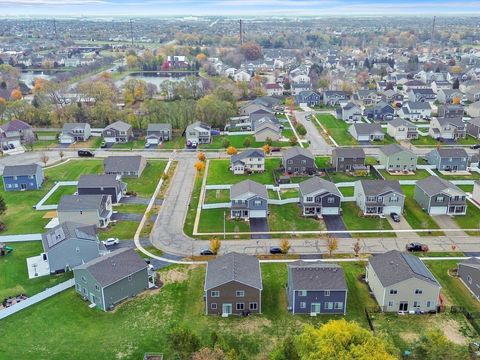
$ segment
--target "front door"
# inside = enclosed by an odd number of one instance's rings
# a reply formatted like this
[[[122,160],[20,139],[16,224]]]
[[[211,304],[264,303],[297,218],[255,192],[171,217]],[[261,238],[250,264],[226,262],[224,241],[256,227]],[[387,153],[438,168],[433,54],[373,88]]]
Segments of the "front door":
[[[321,305],[320,303],[312,303],[311,306],[311,313],[319,314],[320,313]]]
[[[232,314],[232,304],[223,304],[222,311],[223,314],[227,314],[228,315]]]
[[[20,186],[21,190],[26,190],[27,186],[27,184],[23,183],[21,183]]]
[[[408,311],[408,302],[400,302],[399,307],[399,311]]]

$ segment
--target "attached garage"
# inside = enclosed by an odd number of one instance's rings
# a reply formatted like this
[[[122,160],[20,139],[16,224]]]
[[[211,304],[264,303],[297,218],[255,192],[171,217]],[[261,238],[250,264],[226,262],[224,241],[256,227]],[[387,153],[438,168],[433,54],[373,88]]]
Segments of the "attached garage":
[[[117,142],[115,137],[105,137],[104,140],[107,143],[115,143]]]
[[[75,142],[74,137],[66,134],[61,134],[59,138],[59,142],[62,144],[73,144]]]
[[[396,213],[400,215],[402,212],[402,208],[399,206],[385,206],[383,210],[383,214],[386,216],[390,215],[392,213]]]
[[[339,215],[339,208],[337,207],[322,207],[322,215]]]
[[[267,216],[267,212],[264,210],[250,210],[249,217],[252,218],[266,218]]]
[[[149,136],[147,137],[146,138],[146,143],[151,144],[158,145],[160,143],[160,139],[158,137],[154,136]]]
[[[447,210],[448,210],[446,206],[432,206],[431,208],[430,206],[429,213],[431,215],[442,215],[447,214]]]

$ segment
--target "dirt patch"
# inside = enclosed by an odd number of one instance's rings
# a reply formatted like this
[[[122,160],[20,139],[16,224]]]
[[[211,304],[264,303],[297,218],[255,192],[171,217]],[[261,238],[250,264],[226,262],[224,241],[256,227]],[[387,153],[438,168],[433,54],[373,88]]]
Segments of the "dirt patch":
[[[400,332],[399,335],[402,340],[408,343],[411,343],[419,339],[419,334],[411,332]]]
[[[460,328],[458,323],[454,320],[445,320],[441,325],[441,329],[444,333],[447,338],[454,343],[459,345],[463,345],[467,344],[468,340],[460,331]]]
[[[244,331],[248,333],[262,330],[263,327],[270,327],[271,325],[271,321],[267,319],[258,317],[256,316],[251,316],[244,319],[235,326],[236,331],[237,330]]]
[[[172,269],[168,271],[159,273],[159,276],[161,280],[164,285],[171,283],[180,282],[186,281],[188,279],[188,275],[190,271],[196,267],[197,267],[195,264],[194,266],[179,268]]]

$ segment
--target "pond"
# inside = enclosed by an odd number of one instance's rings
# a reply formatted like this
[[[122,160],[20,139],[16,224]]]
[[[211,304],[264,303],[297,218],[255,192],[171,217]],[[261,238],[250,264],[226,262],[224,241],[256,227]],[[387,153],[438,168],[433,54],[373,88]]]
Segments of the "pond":
[[[122,87],[125,82],[131,79],[142,80],[148,83],[155,84],[159,90],[161,84],[166,81],[171,81],[176,82],[181,81],[186,77],[170,77],[161,75],[157,73],[145,72],[136,72],[130,74],[124,78],[115,82],[116,87]]]
[[[47,75],[42,71],[30,71],[24,72],[22,71],[20,75],[20,81],[25,83],[29,88],[33,88],[34,82],[36,78],[41,78],[46,80],[50,80],[54,77],[53,73]]]

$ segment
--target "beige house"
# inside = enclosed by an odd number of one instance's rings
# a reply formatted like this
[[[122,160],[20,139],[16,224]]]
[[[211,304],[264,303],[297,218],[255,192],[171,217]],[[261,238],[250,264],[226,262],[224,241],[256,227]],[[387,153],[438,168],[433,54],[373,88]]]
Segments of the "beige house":
[[[59,222],[60,224],[69,221],[87,225],[94,225],[100,228],[104,228],[108,226],[113,212],[112,209],[112,201],[110,195],[63,195],[60,200],[57,210]]]

